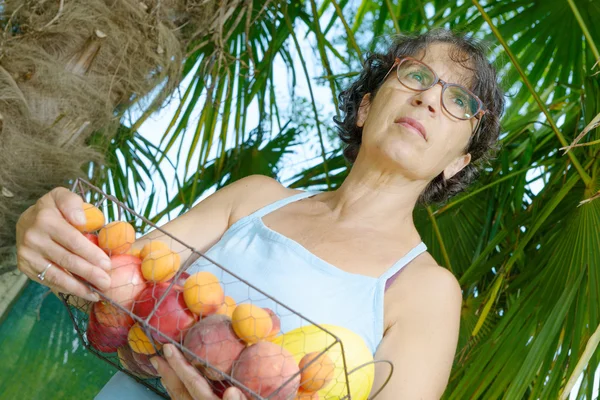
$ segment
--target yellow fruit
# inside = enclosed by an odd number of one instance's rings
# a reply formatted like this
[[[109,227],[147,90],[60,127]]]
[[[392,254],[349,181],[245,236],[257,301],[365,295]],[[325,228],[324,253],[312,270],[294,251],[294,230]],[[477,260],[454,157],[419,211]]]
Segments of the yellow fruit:
[[[256,343],[266,338],[270,333],[273,326],[271,317],[263,308],[247,303],[236,305],[232,315],[232,327],[239,338],[250,344]]]
[[[183,293],[185,302],[189,310],[202,318],[215,313],[219,310],[224,303],[225,298],[223,289],[217,277],[213,274],[207,271],[201,271],[189,276],[184,283],[184,291]]]
[[[320,398],[335,400],[341,399],[348,394],[344,369],[344,360],[340,343],[335,343],[337,339],[315,325],[310,325],[293,330],[275,338],[272,343],[280,345],[294,355],[295,360],[299,363],[306,354],[323,351],[328,347],[335,344],[325,352],[335,365],[333,379],[318,392]],[[351,373],[353,369],[365,363],[373,361],[372,353],[362,338],[357,334],[346,328],[321,323],[322,327],[338,337],[343,344],[351,396],[353,400],[366,400],[370,393],[374,379],[374,364],[369,364]]]
[[[103,227],[105,223],[105,218],[101,210],[91,204],[87,203],[83,203],[83,209],[86,219],[86,223],[82,225],[74,225],[79,231],[84,232],[92,232],[97,230]]]
[[[180,258],[179,254],[175,253],[168,249],[162,249],[150,253],[143,259],[141,267],[143,277],[148,281],[155,282],[164,282],[169,280],[176,274],[180,267]]]
[[[132,350],[138,353],[149,355],[154,354],[156,352],[151,342],[143,330],[139,323],[135,323],[130,329],[128,335],[128,342]],[[157,346],[159,349],[161,348]]]
[[[132,225],[123,221],[115,221],[108,224],[101,229],[98,234],[98,246],[106,252],[110,256],[118,254],[124,254],[128,252],[135,240],[135,231]]]
[[[151,252],[159,250],[170,250],[169,246],[165,243],[161,241],[157,240],[151,240],[150,242],[144,245],[139,254],[139,256],[142,260]]]

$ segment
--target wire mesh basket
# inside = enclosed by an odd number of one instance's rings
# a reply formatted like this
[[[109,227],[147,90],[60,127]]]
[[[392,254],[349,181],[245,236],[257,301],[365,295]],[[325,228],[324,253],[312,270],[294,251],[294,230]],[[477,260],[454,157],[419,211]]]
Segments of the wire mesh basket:
[[[340,327],[315,323],[267,294],[206,255],[160,228],[113,196],[108,195],[84,179],[77,179],[71,189],[85,200],[87,225],[77,227],[87,238],[106,252],[111,259],[111,288],[103,292],[76,276],[101,298],[100,302],[90,303],[70,295],[60,294],[83,344],[94,354],[114,366],[164,398],[169,397],[149,359],[155,355],[162,356],[162,346],[167,343],[176,346],[207,382],[219,398],[229,386],[236,386],[250,399],[268,400],[367,399],[373,383],[375,362],[389,363],[389,374],[384,384],[373,394],[372,399],[384,388],[393,373],[393,365],[387,360],[373,360],[370,351],[357,334]],[[134,232],[154,228],[152,237],[140,242]]]

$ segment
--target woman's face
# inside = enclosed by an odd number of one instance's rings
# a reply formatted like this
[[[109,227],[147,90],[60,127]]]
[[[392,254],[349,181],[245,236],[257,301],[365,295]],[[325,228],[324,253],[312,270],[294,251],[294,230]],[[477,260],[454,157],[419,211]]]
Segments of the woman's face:
[[[388,76],[374,98],[366,94],[358,112],[357,125],[363,127],[361,150],[369,160],[376,160],[394,169],[399,169],[408,178],[430,181],[443,171],[446,179],[454,175],[470,162],[470,154],[463,153],[476,124],[476,120],[460,120],[452,116],[442,107],[441,100],[442,85],[437,84],[425,91],[419,92],[409,89],[399,83],[395,69]],[[449,83],[457,83],[466,86],[472,73],[449,58],[451,45],[444,43],[434,43],[428,47],[425,57],[421,58],[423,52],[414,56],[433,69],[441,79]],[[413,129],[397,120],[403,117],[409,117],[418,121],[425,129],[425,138]]]

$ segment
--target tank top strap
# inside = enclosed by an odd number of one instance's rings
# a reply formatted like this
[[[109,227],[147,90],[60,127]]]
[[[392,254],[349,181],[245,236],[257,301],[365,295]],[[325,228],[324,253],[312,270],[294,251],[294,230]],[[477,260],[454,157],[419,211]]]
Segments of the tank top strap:
[[[286,197],[269,204],[259,209],[253,213],[249,215],[249,217],[260,218],[267,214],[293,202],[321,193],[320,191],[310,190],[308,191],[304,191],[291,196]]]
[[[391,278],[395,278],[398,273],[409,263],[415,258],[427,250],[427,247],[424,242],[421,242],[413,248],[405,255],[400,259],[378,278],[380,282],[381,281],[386,282]],[[389,281],[388,286],[392,283]]]

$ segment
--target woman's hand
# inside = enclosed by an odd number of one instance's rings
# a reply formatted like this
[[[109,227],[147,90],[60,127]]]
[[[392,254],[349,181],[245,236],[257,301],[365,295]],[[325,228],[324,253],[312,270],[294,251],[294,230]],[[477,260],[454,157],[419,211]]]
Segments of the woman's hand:
[[[168,392],[171,399],[180,400],[221,400],[213,392],[207,380],[189,363],[175,346],[166,343],[163,347],[163,351],[167,361],[157,356],[150,359],[153,365],[161,377],[161,382]],[[223,393],[223,400],[247,400],[247,398],[238,388],[230,387]]]
[[[70,294],[92,301],[99,301],[98,295],[94,293],[83,283],[72,275],[77,275],[101,290],[110,288],[110,278],[105,270],[110,270],[110,259],[103,251],[84,236],[73,224],[83,224],[77,219],[80,215],[85,220],[83,209],[83,201],[81,197],[65,188],[59,186],[42,197],[21,215],[16,226],[17,268],[31,279],[47,286],[54,291]],[[37,276],[45,271],[43,281]]]

